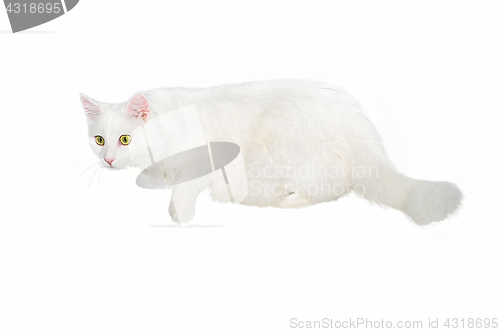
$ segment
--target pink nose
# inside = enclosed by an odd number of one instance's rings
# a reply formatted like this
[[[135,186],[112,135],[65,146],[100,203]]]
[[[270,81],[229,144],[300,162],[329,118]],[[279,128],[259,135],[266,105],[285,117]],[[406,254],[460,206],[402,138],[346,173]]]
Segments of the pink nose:
[[[110,158],[110,159],[105,158],[105,161],[111,166],[113,161],[116,160],[114,158]]]

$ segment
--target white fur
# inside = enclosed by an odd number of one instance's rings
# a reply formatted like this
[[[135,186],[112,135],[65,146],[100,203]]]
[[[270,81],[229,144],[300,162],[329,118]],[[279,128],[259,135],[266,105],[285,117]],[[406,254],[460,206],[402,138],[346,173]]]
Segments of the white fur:
[[[322,83],[297,80],[277,80],[197,89],[179,88],[166,88],[143,92],[149,104],[150,117],[185,106],[196,105],[208,141],[219,142],[233,142],[240,146],[246,167],[249,193],[243,204],[265,207],[270,206],[283,208],[308,206],[317,203],[335,200],[353,190],[368,200],[403,211],[420,224],[441,220],[458,209],[462,196],[460,190],[453,184],[445,182],[431,182],[412,179],[398,172],[388,159],[379,135],[354,98],[337,87]],[[107,155],[113,155],[116,159],[112,167],[121,168],[134,164],[134,156],[130,156],[126,146],[114,145],[120,135],[129,133],[144,120],[132,117],[125,111],[128,103],[110,104],[91,101],[100,107],[100,112],[89,120],[89,135],[92,148],[101,160]],[[227,190],[224,184],[214,181],[214,177],[209,177],[205,180],[194,181],[192,185],[173,190],[170,211],[176,221],[175,209],[183,208],[185,215],[194,216],[194,208],[197,196],[205,187],[210,187],[213,198],[219,201],[228,201]],[[95,146],[94,135],[100,135],[113,144],[103,147]],[[369,176],[361,176],[360,169],[371,169],[374,173]],[[161,142],[166,147],[176,142]],[[102,166],[109,167],[104,161]]]

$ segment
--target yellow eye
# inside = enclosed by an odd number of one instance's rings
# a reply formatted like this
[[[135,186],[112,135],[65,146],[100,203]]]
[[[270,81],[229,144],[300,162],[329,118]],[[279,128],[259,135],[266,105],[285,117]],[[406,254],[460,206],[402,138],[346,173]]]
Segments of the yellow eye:
[[[98,145],[103,146],[105,143],[105,141],[103,137],[99,136],[95,136],[95,140]]]
[[[123,135],[121,136],[120,136],[119,140],[122,145],[126,145],[130,144],[131,140],[131,137],[128,135]]]

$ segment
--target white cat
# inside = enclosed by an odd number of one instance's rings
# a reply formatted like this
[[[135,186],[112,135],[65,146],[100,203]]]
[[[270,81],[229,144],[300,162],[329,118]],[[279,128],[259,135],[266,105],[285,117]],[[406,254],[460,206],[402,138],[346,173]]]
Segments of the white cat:
[[[309,206],[317,203],[335,200],[352,191],[369,200],[403,211],[419,224],[427,224],[433,221],[440,221],[457,210],[463,196],[456,185],[448,182],[434,182],[414,179],[399,173],[389,160],[378,133],[361,109],[357,101],[343,90],[329,84],[298,80],[275,80],[205,88],[166,88],[137,93],[127,102],[115,104],[99,102],[82,95],[81,100],[87,115],[91,148],[97,155],[103,167],[122,168],[134,166],[134,155],[129,152],[135,138],[129,136],[136,127],[161,114],[190,105],[196,106],[208,142],[231,142],[239,145],[245,163],[248,187],[248,194],[241,204],[264,207],[269,206],[284,208]],[[169,211],[174,221],[180,221],[176,212],[182,210],[182,214],[190,221],[194,215],[196,198],[203,189],[210,188],[214,200],[228,201],[226,188],[215,182],[211,176],[199,181],[193,181],[190,185],[174,187]],[[166,149],[177,142],[161,142]]]

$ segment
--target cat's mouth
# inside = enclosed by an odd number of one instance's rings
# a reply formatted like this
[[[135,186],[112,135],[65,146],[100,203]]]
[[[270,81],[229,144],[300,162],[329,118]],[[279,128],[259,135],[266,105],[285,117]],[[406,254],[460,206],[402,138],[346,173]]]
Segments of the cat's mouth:
[[[111,165],[106,162],[102,162],[101,160],[100,164],[101,168],[114,170],[119,169],[119,166],[115,164],[113,164]]]

